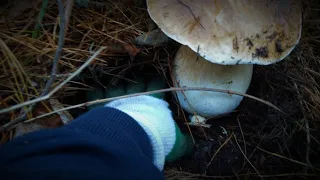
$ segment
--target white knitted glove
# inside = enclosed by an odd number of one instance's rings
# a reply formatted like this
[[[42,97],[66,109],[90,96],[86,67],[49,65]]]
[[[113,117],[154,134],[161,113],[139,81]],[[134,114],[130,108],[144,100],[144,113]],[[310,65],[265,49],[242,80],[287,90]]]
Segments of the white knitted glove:
[[[164,166],[165,156],[168,155],[173,148],[176,138],[175,127],[174,122],[168,103],[160,99],[149,96],[143,95],[124,99],[116,100],[104,106],[109,107],[115,108],[124,112],[136,120],[145,131],[148,135],[149,138],[152,145],[154,157],[154,164],[162,171]]]

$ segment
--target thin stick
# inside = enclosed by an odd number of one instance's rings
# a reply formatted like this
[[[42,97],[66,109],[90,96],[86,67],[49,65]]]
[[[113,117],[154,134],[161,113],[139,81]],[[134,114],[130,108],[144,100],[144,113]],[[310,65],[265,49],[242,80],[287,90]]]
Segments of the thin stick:
[[[55,58],[54,56],[53,64],[51,72],[50,78],[47,82],[43,91],[40,96],[44,96],[48,94],[50,88],[56,78],[59,61],[59,60],[61,56],[62,49],[64,45],[65,34],[65,30],[66,24],[64,8],[62,3],[61,0],[57,0],[59,12],[60,20],[60,29],[59,36],[58,47],[55,53]]]
[[[68,110],[82,107],[87,106],[94,104],[107,102],[117,100],[119,99],[132,97],[136,96],[153,94],[166,92],[177,91],[187,91],[185,90],[194,91],[212,91],[224,93],[240,95],[246,97],[251,98],[263,103],[276,109],[282,112],[281,110],[274,105],[269,102],[263,100],[253,96],[237,92],[225,90],[217,89],[213,88],[193,87],[185,87],[181,88],[170,88],[158,90],[151,91],[121,96],[110,98],[96,100],[88,102],[75,105],[61,109],[57,111],[55,111],[36,117],[31,119],[25,122],[30,122],[35,120],[41,118],[54,114],[59,112]]]
[[[73,73],[65,80],[61,83],[45,96],[42,96],[33,100],[28,101],[11,107],[3,110],[1,110],[0,114],[3,113],[14,110],[15,109],[20,108],[27,105],[32,104],[48,99],[61,88],[71,80],[77,75],[93,61],[106,47],[100,47],[98,51],[97,51],[79,68]],[[14,125],[23,121],[23,119],[19,118],[18,118],[4,125],[0,130],[5,130],[9,128]]]
[[[234,91],[227,90],[214,88],[198,87],[183,87],[181,88],[170,88],[152,91],[144,92],[133,94],[115,97],[111,98],[101,99],[84,103],[76,105],[69,107],[70,109],[79,107],[84,106],[92,105],[93,104],[106,102],[124,98],[132,97],[142,95],[146,95],[165,92],[176,91],[211,91],[229,94],[232,94],[241,96],[249,98],[257,101],[267,105],[283,113],[285,113],[283,111],[271,103],[251,95]],[[68,78],[48,94],[49,97],[53,94],[60,88],[68,82],[88,65],[101,51],[105,49],[105,47],[101,47],[91,58],[76,71]],[[40,97],[40,98],[28,101],[2,110],[0,110],[0,114],[2,114],[22,107],[37,102],[47,99],[49,98],[45,97]]]
[[[62,49],[64,45],[65,33],[65,29],[66,25],[65,20],[65,14],[63,4],[61,1],[62,0],[57,0],[58,7],[59,11],[60,21],[60,28],[58,45],[53,62],[52,69],[51,73],[50,78],[46,83],[44,89],[40,95],[40,97],[34,100],[40,99],[47,96],[45,95],[47,95],[50,88],[54,81],[55,81],[58,67],[59,62],[61,55]],[[13,121],[9,122],[8,124],[12,123],[15,124],[21,122],[25,119],[28,112],[32,111],[32,110],[38,101],[31,100],[26,102],[33,102],[28,104],[29,106],[31,103],[31,106],[18,118]],[[17,104],[20,105],[25,103],[20,103],[22,104]],[[15,106],[11,106],[13,107],[17,106],[16,104]]]

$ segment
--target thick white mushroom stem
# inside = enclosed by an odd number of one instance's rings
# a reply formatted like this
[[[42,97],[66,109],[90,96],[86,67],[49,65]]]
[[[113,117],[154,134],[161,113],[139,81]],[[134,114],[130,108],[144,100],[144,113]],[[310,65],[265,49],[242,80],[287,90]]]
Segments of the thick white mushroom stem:
[[[252,75],[253,65],[220,65],[212,63],[199,56],[187,46],[181,46],[177,53],[174,61],[173,76],[176,81],[174,86],[181,87],[200,87],[215,88],[240,92],[245,94],[250,84]],[[203,117],[212,117],[232,112],[236,108],[237,108],[243,98],[241,96],[215,92],[191,91],[186,91],[182,92],[177,92],[177,97],[183,109],[184,109],[191,114],[196,114]]]

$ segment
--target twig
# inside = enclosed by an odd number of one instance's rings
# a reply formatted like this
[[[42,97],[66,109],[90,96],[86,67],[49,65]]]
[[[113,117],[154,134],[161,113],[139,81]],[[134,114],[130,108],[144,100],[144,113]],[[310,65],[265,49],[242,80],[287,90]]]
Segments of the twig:
[[[259,172],[256,168],[250,161],[247,157],[245,153],[243,151],[237,140],[236,136],[234,134],[233,136],[237,145],[239,149],[243,155],[244,157],[251,166],[257,173],[260,178],[263,179],[263,178]]]
[[[227,90],[214,88],[196,87],[184,87],[180,88],[170,88],[152,91],[133,94],[121,96],[110,98],[102,99],[76,105],[71,107],[77,108],[78,107],[100,103],[111,101],[123,98],[125,98],[142,95],[147,95],[157,93],[167,92],[174,91],[211,91],[229,94],[232,94],[241,96],[249,98],[257,101],[267,105],[283,113],[285,113],[283,111],[271,103],[251,95],[234,91]],[[105,47],[101,47],[92,57],[68,78],[62,83],[48,94],[48,95],[52,95],[53,94],[59,89],[56,88],[60,88],[69,81],[90,63],[101,51],[105,49]],[[0,114],[2,114],[22,107],[28,105],[41,101],[48,98],[46,98],[40,97],[40,98],[28,101],[2,110],[0,110]]]
[[[4,109],[0,111],[0,114],[8,112],[22,107],[25,106],[42,101],[47,99],[56,92],[63,86],[67,83],[77,75],[93,61],[106,47],[102,47],[97,51],[79,68],[73,73],[65,80],[55,88],[49,93],[45,96],[42,96],[36,99],[24,102],[25,103],[18,104],[9,108]]]
[[[93,56],[92,56],[79,68],[73,73],[65,80],[52,90],[52,91],[45,95],[40,97],[33,100],[28,101],[11,107],[6,109],[0,110],[4,112],[1,112],[0,114],[3,113],[14,110],[21,107],[32,104],[48,99],[61,88],[77,75],[93,61],[106,47],[102,47],[97,51],[95,52]],[[23,119],[19,118],[18,118],[4,125],[0,130],[5,130],[9,128],[14,125],[23,121]]]
[[[72,109],[91,105],[93,104],[102,103],[119,99],[137,96],[142,95],[146,95],[160,93],[174,91],[194,90],[195,91],[213,91],[231,94],[235,94],[254,99],[265,104],[270,106],[282,112],[281,110],[269,102],[263,100],[250,95],[245,94],[232,91],[217,89],[213,88],[209,88],[189,87],[190,88],[184,87],[186,88],[170,88],[152,91],[133,94],[121,96],[110,98],[102,99],[88,102],[75,105],[68,107],[55,111],[35,117],[26,121],[26,122],[30,122],[53,114]],[[66,80],[52,91],[46,96],[38,99],[33,100],[41,101],[47,99],[52,95],[70,79],[73,79],[69,77],[67,80]],[[17,119],[14,120],[4,125],[1,130],[5,130],[11,127],[15,124],[20,123],[15,121],[17,121]],[[22,106],[26,104],[24,103],[20,104],[18,106]],[[76,72],[72,74],[72,77],[74,77]],[[82,68],[83,66],[79,67]]]
[[[213,88],[189,87],[185,87],[181,88],[170,88],[158,90],[151,91],[138,93],[127,95],[110,98],[96,100],[71,106],[55,111],[33,118],[25,122],[30,122],[35,120],[41,118],[54,114],[59,112],[68,110],[82,107],[92,105],[92,104],[103,103],[120,99],[125,98],[133,97],[136,96],[153,94],[166,92],[177,91],[187,91],[185,90],[194,91],[212,91],[224,93],[240,95],[246,97],[251,98],[263,103],[276,109],[282,112],[281,110],[269,102],[263,100],[253,96],[237,92],[225,90],[217,89]]]
[[[207,165],[207,167],[204,174],[206,174],[209,167],[213,161],[216,156],[220,151],[229,141],[233,136],[233,134],[231,134],[227,140],[218,148],[212,157],[210,161]]]
[[[50,88],[54,81],[56,77],[59,61],[64,43],[64,30],[66,25],[65,22],[65,15],[63,4],[61,1],[62,0],[57,0],[58,7],[59,11],[60,21],[60,28],[58,45],[53,62],[52,70],[51,72],[50,79],[47,81],[43,91],[37,99],[39,99],[47,95]],[[9,124],[11,123],[16,124],[23,121],[26,117],[27,113],[31,111],[34,107],[36,102],[40,102],[39,101],[35,101],[35,102],[27,104],[29,105],[31,104],[31,106],[18,118],[8,123]],[[28,101],[26,102],[31,102],[35,100],[30,100],[32,101]],[[11,106],[13,107],[17,106],[16,104],[15,106]],[[0,129],[1,131],[2,129],[2,128]]]
[[[65,20],[65,14],[63,5],[61,1],[62,0],[57,0],[59,10],[60,22],[60,28],[58,45],[53,62],[50,78],[47,82],[43,91],[40,96],[44,96],[48,94],[50,88],[56,78],[59,61],[59,60],[61,56],[62,49],[64,45],[65,33],[65,25],[66,27]]]

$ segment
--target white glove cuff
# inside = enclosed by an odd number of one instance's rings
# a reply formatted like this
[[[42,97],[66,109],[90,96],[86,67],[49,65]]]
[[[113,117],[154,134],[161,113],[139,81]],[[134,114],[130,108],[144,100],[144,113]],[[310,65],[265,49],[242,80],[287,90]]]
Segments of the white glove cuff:
[[[129,98],[117,100],[107,104],[104,106],[115,108],[122,111],[130,116],[138,122],[140,126],[144,129],[148,136],[152,145],[153,152],[154,156],[154,164],[161,170],[163,169],[165,160],[165,156],[168,155],[173,148],[176,138],[174,121],[170,110],[168,107],[168,103],[160,99],[149,96],[138,96]]]

